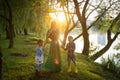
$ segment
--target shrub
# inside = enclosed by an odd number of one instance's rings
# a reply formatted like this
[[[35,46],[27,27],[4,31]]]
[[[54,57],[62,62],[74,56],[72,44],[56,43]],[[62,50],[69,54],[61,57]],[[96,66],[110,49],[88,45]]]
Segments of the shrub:
[[[118,77],[120,78],[119,74],[120,76],[120,53],[115,54],[117,55],[113,55],[113,57],[111,59],[108,55],[108,59],[103,58],[101,59],[102,63],[102,64],[104,67],[104,68],[109,70],[113,73]]]

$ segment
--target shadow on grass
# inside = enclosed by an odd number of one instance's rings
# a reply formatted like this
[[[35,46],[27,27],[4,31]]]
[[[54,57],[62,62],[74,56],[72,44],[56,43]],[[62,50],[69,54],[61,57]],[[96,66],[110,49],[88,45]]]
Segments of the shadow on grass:
[[[39,76],[34,73],[30,75],[33,75],[27,80],[54,80],[55,76],[57,76],[59,73],[52,72],[42,71],[42,76]]]
[[[69,73],[65,72],[67,73],[58,72],[54,72],[42,71],[42,76],[38,76],[34,74],[36,73],[31,74],[32,76],[27,80],[80,80],[80,78],[77,74],[73,73]]]
[[[28,55],[24,53],[11,53],[11,56],[22,57],[27,57]]]

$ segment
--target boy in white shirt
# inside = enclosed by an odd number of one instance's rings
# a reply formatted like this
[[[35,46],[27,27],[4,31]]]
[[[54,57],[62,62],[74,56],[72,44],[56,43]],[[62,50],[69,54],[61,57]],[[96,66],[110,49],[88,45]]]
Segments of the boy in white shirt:
[[[41,75],[41,70],[43,62],[44,57],[42,48],[43,46],[43,40],[38,40],[38,47],[36,49],[36,53],[35,57],[36,63],[36,75]]]

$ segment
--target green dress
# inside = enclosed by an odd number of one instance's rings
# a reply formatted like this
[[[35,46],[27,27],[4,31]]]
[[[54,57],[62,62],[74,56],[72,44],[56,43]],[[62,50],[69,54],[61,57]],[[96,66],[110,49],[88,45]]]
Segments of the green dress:
[[[49,70],[49,71],[56,72],[60,72],[61,70],[61,61],[60,48],[58,40],[59,38],[59,30],[55,29],[57,30],[54,30],[49,38],[51,39],[50,48],[49,52],[48,57],[45,63],[45,68]]]

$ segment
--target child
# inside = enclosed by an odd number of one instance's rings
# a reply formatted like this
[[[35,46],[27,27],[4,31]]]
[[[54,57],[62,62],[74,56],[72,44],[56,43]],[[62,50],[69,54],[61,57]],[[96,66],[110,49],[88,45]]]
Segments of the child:
[[[70,64],[71,60],[73,61],[75,68],[75,73],[78,73],[76,62],[75,54],[74,53],[75,47],[75,43],[73,41],[73,37],[71,36],[69,36],[68,39],[69,42],[67,44],[65,50],[69,51],[67,53],[67,54],[68,68],[68,72],[71,72],[71,68]]]
[[[41,69],[44,57],[42,49],[43,44],[43,40],[38,40],[37,44],[38,42],[38,46],[36,50],[36,54],[35,58],[36,62],[36,75],[41,75],[39,76],[43,75],[41,73]]]

